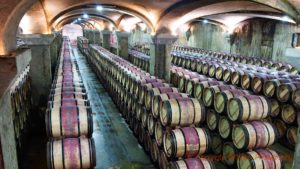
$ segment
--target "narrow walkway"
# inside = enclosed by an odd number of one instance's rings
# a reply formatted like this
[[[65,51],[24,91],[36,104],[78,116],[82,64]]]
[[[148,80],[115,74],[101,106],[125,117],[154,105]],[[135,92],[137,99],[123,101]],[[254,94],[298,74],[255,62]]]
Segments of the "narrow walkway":
[[[139,144],[137,140],[122,117],[117,108],[95,74],[90,67],[85,58],[79,51],[77,48],[73,48],[73,53],[75,56],[78,63],[80,72],[82,76],[83,81],[88,94],[93,112],[94,124],[94,130],[93,137],[95,141],[97,160],[97,169],[109,169],[107,168],[116,169],[150,169],[155,168],[152,163],[150,157],[145,153],[143,149]]]

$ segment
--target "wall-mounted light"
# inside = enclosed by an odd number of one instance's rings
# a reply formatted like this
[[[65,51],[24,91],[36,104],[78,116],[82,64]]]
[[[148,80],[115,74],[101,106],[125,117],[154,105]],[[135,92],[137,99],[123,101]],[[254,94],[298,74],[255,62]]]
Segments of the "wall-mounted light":
[[[203,24],[204,22],[205,24],[208,23],[208,20],[204,19],[206,20],[203,20]]]
[[[87,18],[85,19],[89,18],[89,15],[88,14],[83,14],[83,18]]]
[[[97,5],[96,8],[96,10],[101,11],[103,10],[103,7],[99,5]]]

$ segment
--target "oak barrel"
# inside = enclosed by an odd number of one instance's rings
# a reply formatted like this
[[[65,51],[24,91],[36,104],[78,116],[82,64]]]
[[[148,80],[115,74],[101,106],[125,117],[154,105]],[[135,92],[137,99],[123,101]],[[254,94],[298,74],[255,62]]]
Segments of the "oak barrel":
[[[216,168],[215,164],[211,161],[207,159],[203,158],[188,158],[190,159],[185,159],[177,161],[171,162],[171,169],[216,169]]]
[[[232,142],[227,142],[225,143],[224,143],[222,151],[223,158],[223,162],[228,165],[230,166],[234,166],[236,163],[237,157],[238,157],[240,153],[239,150],[236,149]]]
[[[277,140],[278,136],[278,132],[276,128],[271,124],[267,122],[257,121],[251,121],[253,122],[245,123],[241,124],[234,127],[232,133],[232,139],[235,146],[239,149],[245,149],[264,148],[272,144]]]
[[[198,124],[204,121],[205,119],[205,109],[203,105],[199,100],[191,98],[178,98],[176,99],[172,99],[164,101],[163,104],[162,108],[160,112],[160,120],[163,126],[187,126],[193,124]]]
[[[152,113],[155,118],[158,118],[163,101],[165,101],[170,99],[183,98],[181,97],[186,98],[188,97],[188,95],[183,93],[179,93],[169,92],[170,93],[165,93],[158,95],[154,96],[153,99],[151,110]]]
[[[47,164],[49,169],[60,169],[64,168],[81,169],[85,169],[94,168],[96,165],[96,153],[94,141],[93,139],[79,138],[68,138],[66,139],[59,140],[53,141],[49,141],[47,144]]]
[[[199,100],[202,99],[203,91],[205,87],[213,86],[216,85],[220,85],[224,84],[223,82],[219,81],[205,81],[203,82],[195,83],[194,88],[194,97]]]
[[[286,134],[286,136],[288,143],[294,147],[295,147],[296,143],[297,143],[297,139],[298,127],[293,126],[289,128],[288,127]]]
[[[224,91],[229,90],[237,88],[236,87],[232,85],[215,85],[217,86],[212,86],[204,88],[202,99],[205,106],[208,107],[212,106],[214,102],[214,99],[215,93]]]
[[[276,95],[278,100],[282,102],[286,102],[290,100],[293,92],[294,91],[297,89],[300,89],[300,82],[294,82],[290,83],[280,84],[277,89],[277,95]]]
[[[263,87],[263,92],[265,96],[270,97],[274,97],[272,96],[276,95],[276,90],[279,85],[284,83],[288,83],[291,82],[291,79],[284,79],[286,78],[282,79],[280,78],[278,79],[274,79],[265,81]]]
[[[188,158],[193,158],[205,153],[209,148],[209,144],[211,139],[208,133],[205,129],[200,128],[188,127],[184,127],[182,128],[181,128],[166,132],[163,138],[163,145],[164,151],[168,157],[173,158],[179,157]]]
[[[164,93],[168,93],[172,92],[175,93],[179,93],[178,89],[173,87],[156,87],[158,88],[153,88],[148,90],[145,96],[145,106],[147,109],[147,110],[151,109],[151,107],[153,103],[153,97]]]
[[[223,113],[226,109],[228,100],[235,97],[249,95],[252,93],[246,90],[232,89],[231,90],[227,90],[222,92],[217,92],[214,97],[214,107],[217,113]]]
[[[227,113],[229,118],[233,121],[244,121],[259,120],[267,117],[271,112],[271,104],[269,100],[264,97],[255,95],[246,95],[244,96],[240,96],[236,98],[232,98],[228,101],[227,106]]]
[[[93,121],[91,109],[89,107],[71,106],[63,106],[65,107],[60,107],[52,108],[48,109],[45,116],[46,120],[46,127],[47,133],[49,137],[78,137],[82,135],[84,135],[90,137],[93,131]]]
[[[284,104],[282,105],[281,114],[281,118],[284,122],[288,124],[292,124],[296,122],[297,120],[297,115],[299,112],[300,111],[293,106],[289,104]]]
[[[219,114],[212,109],[207,109],[206,121],[208,128],[212,131],[216,130],[218,125],[219,119]]]
[[[245,153],[242,154],[238,157],[237,162],[238,169],[246,169],[244,168],[251,169],[264,169],[262,168],[269,169],[281,169],[282,167],[282,163],[280,157],[280,156],[276,151],[269,149],[257,149],[259,150],[252,151]]]

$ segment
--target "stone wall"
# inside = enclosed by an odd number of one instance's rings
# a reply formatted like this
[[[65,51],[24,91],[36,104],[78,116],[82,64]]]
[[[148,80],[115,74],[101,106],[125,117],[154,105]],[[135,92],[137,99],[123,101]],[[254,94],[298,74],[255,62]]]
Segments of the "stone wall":
[[[148,44],[152,43],[151,35],[146,31],[142,31],[138,26],[136,29],[132,30],[131,34],[130,32],[129,41],[129,46],[134,46],[136,44]]]

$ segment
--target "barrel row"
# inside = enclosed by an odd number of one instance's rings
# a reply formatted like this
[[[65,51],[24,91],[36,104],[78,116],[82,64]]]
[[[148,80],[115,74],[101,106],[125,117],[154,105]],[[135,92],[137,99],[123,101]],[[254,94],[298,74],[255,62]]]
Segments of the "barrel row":
[[[130,50],[133,50],[144,54],[150,56],[150,48],[148,44],[135,44],[134,46],[130,47]]]
[[[277,128],[269,121],[267,121],[270,114],[278,114],[278,101],[273,99],[275,103],[263,97],[254,95],[250,92],[237,87],[220,81],[214,76],[208,77],[210,75],[199,75],[199,74],[179,67],[173,66],[171,72],[171,80],[175,86],[177,86],[180,91],[188,93],[194,97],[197,96],[197,99],[202,100],[205,106],[209,108],[217,107],[221,111],[217,112],[212,109],[206,109],[206,120],[207,126],[212,134],[211,135],[211,149],[214,155],[222,154],[223,148],[223,143],[230,140],[233,148],[241,152],[246,153],[248,149],[254,149],[265,148],[273,144],[279,138]],[[235,101],[229,105],[230,115],[219,114],[227,110],[227,102],[235,97],[237,97]],[[155,134],[159,138],[162,134],[162,126],[155,124]],[[242,123],[243,121],[262,120],[262,119],[266,121],[253,121],[249,123]],[[222,96],[215,97],[218,92]],[[233,123],[231,119],[238,121]],[[213,72],[206,69],[208,73]],[[194,91],[193,86],[197,86]],[[158,144],[162,144],[161,140]],[[230,120],[228,117],[232,116]],[[220,156],[224,158],[226,156]]]
[[[162,80],[152,76],[148,73],[115,55],[98,46],[91,45],[91,55],[87,57],[92,67],[110,94],[122,114],[137,137],[139,141],[143,146],[145,151],[151,155],[153,161],[161,168],[170,168],[170,161],[176,162],[180,158],[188,159],[192,158],[193,160],[202,162],[211,164],[206,167],[213,167],[213,164],[203,159],[198,158],[200,154],[207,153],[209,141],[209,134],[205,129],[191,126],[199,123],[204,120],[204,114],[203,105],[195,99],[188,98],[187,94],[179,93],[178,89],[171,86]],[[157,139],[155,139],[155,128],[156,124],[160,127],[159,144]],[[153,109],[159,110],[154,115]],[[179,108],[183,111],[174,111]],[[187,145],[195,145],[190,147]],[[164,118],[159,118],[163,115]]]
[[[238,149],[235,147],[240,145],[239,149],[243,149],[245,154],[247,152],[244,149],[265,147],[270,145],[274,143],[275,139],[276,139],[275,130],[272,125],[268,123],[252,122],[259,126],[266,125],[270,127],[265,130],[271,133],[272,137],[268,138],[265,132],[257,134],[265,134],[265,138],[260,138],[250,139],[246,141],[236,141],[236,146],[233,147],[234,149]],[[203,102],[206,107],[210,107],[213,99],[212,98],[216,92],[225,91],[229,90],[234,91],[236,90],[236,94],[240,92],[244,95],[250,95],[250,93],[244,90],[238,90],[229,85],[216,83],[218,85],[214,86],[202,87],[203,93]],[[223,142],[221,137],[216,133],[211,134],[211,149],[215,155],[217,154],[221,154],[223,150]],[[206,121],[209,129],[214,131],[218,124],[219,114],[212,110],[208,110],[207,117]],[[168,139],[161,139],[162,134],[162,124],[155,124],[155,136],[157,141],[161,140],[158,144],[162,144],[161,142],[162,140],[168,143]],[[186,87],[185,77],[180,79],[174,84],[176,85],[178,82],[179,90],[187,92]],[[221,131],[220,133],[223,132],[223,135],[229,135],[226,137],[230,137],[231,133],[227,134],[228,128],[220,127]],[[188,77],[198,77],[203,80],[207,80],[207,76],[202,76],[190,74],[189,73]],[[227,123],[226,123],[230,130],[232,121],[231,122],[224,116]],[[168,146],[169,144],[164,143],[164,148],[171,151],[173,149]],[[261,143],[261,140],[267,140],[269,141],[258,144],[252,144],[257,141]],[[261,98],[255,96],[251,96],[256,100]],[[234,140],[239,140],[239,138],[233,135]],[[269,113],[264,113],[264,118]],[[257,167],[254,164],[253,168]],[[268,106],[266,110],[270,109]],[[265,103],[264,106],[269,104]],[[263,97],[262,100],[266,100]],[[251,161],[250,157],[248,161]],[[269,112],[268,110],[264,112]],[[251,134],[256,134],[255,132]],[[238,150],[241,152],[243,150]],[[249,138],[249,134],[248,136],[247,138]],[[281,163],[278,164],[281,165]],[[256,113],[259,114],[261,113]]]
[[[13,85],[11,86],[10,91],[10,102],[12,110],[12,117],[14,129],[15,139],[17,147],[17,153],[19,157],[22,153],[23,153],[25,149],[24,145],[27,137],[27,132],[30,124],[29,119],[30,119],[32,102],[31,101],[31,84],[29,74],[30,68],[29,64],[21,73],[17,78]]]
[[[232,102],[229,107],[232,112],[236,110],[242,110],[237,107],[243,107],[248,106],[247,111],[269,110],[264,113],[262,112],[255,114],[264,115],[265,118],[270,112],[270,116],[275,119],[281,111],[281,118],[288,122],[290,118],[292,124],[293,123],[297,115],[291,105],[285,105],[283,109],[280,110],[281,107],[279,102],[275,99],[269,100],[260,96],[249,94],[251,93],[245,90],[231,89],[225,89],[225,91],[215,93],[214,105],[215,110],[209,110],[208,108],[206,123],[211,132],[216,132],[211,136],[212,141],[211,148],[214,154],[221,154],[223,150],[222,148],[224,142],[228,141],[228,139],[232,141],[233,148],[237,149],[240,152],[246,153],[245,149],[262,148],[266,147],[274,143],[279,138],[284,137],[286,138],[281,140],[287,140],[284,145],[288,144],[294,149],[295,141],[296,137],[295,132],[298,127],[292,126],[287,129],[283,121],[283,125],[280,120],[268,121],[269,123],[264,124],[270,127],[267,129],[261,130],[261,132],[257,132],[258,130],[251,134],[249,131],[254,130],[249,125],[238,123],[237,122],[233,123],[229,115],[233,113],[227,112],[228,116],[222,114],[226,109],[226,104],[230,98]],[[220,85],[214,81],[208,82],[205,84],[211,84],[216,86],[210,86],[200,90],[194,93],[199,93],[199,91],[205,91],[202,95],[199,99],[202,99],[205,105],[209,106],[212,94],[215,90],[219,90],[224,86],[231,86],[223,83]],[[240,141],[237,135],[241,135],[240,131],[244,132],[248,135],[246,141]],[[178,85],[187,86],[181,83],[185,80],[179,79]],[[269,140],[263,144],[259,144],[255,145],[254,142],[262,143],[262,140]],[[191,77],[194,75],[189,75],[185,77]],[[251,105],[255,106],[251,110]],[[294,115],[289,116],[289,112]],[[272,137],[268,137],[271,132]],[[258,135],[261,137],[252,137]],[[264,101],[265,104],[260,104]],[[208,79],[206,78],[200,77],[203,79]],[[292,109],[290,111],[286,108]],[[250,137],[255,139],[248,139]],[[238,128],[244,128],[241,130]],[[245,138],[245,135],[241,136]],[[222,157],[225,158],[224,154]],[[214,111],[219,110],[219,112]],[[249,128],[243,126],[245,125]],[[269,120],[270,118],[265,119]],[[259,105],[263,106],[259,107]],[[241,106],[234,106],[239,105]]]
[[[46,124],[46,129],[49,140],[47,144],[47,164],[49,169],[60,168],[86,169],[96,167],[96,162],[95,145],[94,141],[91,137],[93,130],[93,124],[92,113],[86,91],[78,67],[76,60],[72,54],[69,38],[64,37],[64,39],[60,57],[59,57],[57,66],[50,93],[48,105],[45,118]]]
[[[89,43],[88,39],[82,36],[78,36],[77,39],[77,46],[81,53],[85,54],[86,56],[88,53]]]
[[[174,46],[172,52],[175,56],[177,54],[181,55],[183,54],[192,56],[196,57],[203,56],[209,56],[218,58],[223,59],[228,61],[232,61],[241,63],[246,64],[255,65],[272,69],[294,73],[298,73],[297,69],[293,66],[290,64],[282,62],[276,62],[269,60],[262,59],[257,57],[247,57],[234,54],[232,54],[216,52],[211,51],[197,48],[181,46]]]
[[[298,75],[291,74],[281,71],[276,71],[260,67],[248,66],[241,64],[237,64],[233,62],[226,62],[222,59],[206,57],[200,58],[191,58],[190,62],[186,62],[184,65],[179,63],[176,64],[184,67],[216,78],[235,85],[239,85],[245,89],[251,89],[255,93],[259,94],[263,94],[268,97],[276,97],[281,102],[292,102],[296,107],[300,107],[300,102],[298,97],[300,88],[300,79]]]
[[[130,49],[129,52],[129,61],[134,65],[138,67],[147,72],[149,72],[150,62],[150,57],[148,55],[144,54],[143,54],[140,52],[133,50]]]

